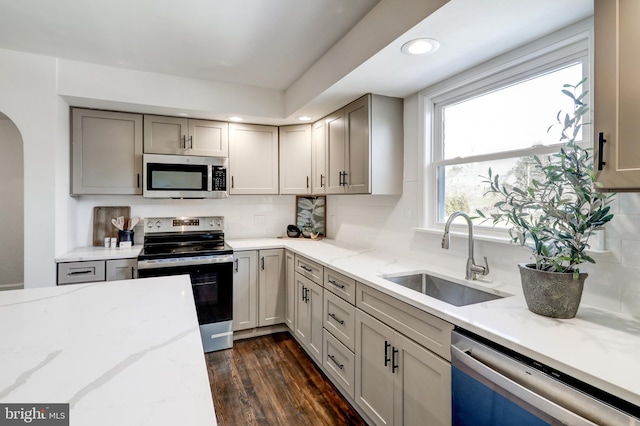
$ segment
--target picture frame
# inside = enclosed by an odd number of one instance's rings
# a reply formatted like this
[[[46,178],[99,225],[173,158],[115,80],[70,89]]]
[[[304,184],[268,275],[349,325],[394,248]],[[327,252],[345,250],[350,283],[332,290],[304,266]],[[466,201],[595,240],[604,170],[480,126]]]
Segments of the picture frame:
[[[295,222],[297,227],[302,231],[303,227],[308,223],[310,223],[314,234],[325,237],[326,235],[326,196],[296,196],[296,217]]]

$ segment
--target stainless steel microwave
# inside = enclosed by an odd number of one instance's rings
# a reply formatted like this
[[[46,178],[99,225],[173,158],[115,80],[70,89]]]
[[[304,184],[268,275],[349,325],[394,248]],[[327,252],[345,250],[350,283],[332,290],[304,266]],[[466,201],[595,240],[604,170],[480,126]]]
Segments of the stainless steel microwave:
[[[223,157],[185,156],[179,155],[143,154],[143,196],[149,198],[223,198],[228,197],[228,180],[227,169],[228,159]]]

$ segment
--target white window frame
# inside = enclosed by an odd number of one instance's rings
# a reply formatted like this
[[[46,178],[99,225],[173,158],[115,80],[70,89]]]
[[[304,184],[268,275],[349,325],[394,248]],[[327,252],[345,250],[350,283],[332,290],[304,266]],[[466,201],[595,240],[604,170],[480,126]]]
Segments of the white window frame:
[[[423,161],[419,169],[421,224],[416,230],[433,233],[442,233],[443,224],[437,222],[437,166],[453,164],[456,160],[436,160],[442,158],[441,143],[435,143],[437,135],[441,134],[439,114],[435,104],[447,104],[514,83],[578,61],[583,61],[583,73],[588,79],[589,98],[588,103],[592,106],[592,68],[593,24],[592,19],[587,19],[512,51],[421,91],[418,95],[419,116],[422,121],[419,147]],[[503,153],[476,156],[473,161],[484,160],[495,160],[507,157],[549,153],[557,151],[558,145],[530,148]],[[476,227],[476,237],[481,240],[505,242],[509,241],[506,230],[489,225]],[[590,146],[592,138],[589,126],[583,132],[583,143]],[[466,232],[466,223],[459,225],[454,224],[454,229]],[[592,122],[590,112],[585,122]]]

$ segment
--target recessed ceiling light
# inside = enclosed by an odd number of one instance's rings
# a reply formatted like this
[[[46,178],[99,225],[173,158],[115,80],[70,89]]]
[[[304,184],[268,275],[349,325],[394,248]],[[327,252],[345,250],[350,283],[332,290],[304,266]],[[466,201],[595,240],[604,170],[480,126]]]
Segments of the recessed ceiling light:
[[[311,119],[311,117],[307,116],[300,116],[296,118],[300,121],[310,121]]]
[[[230,119],[228,120],[235,122],[240,122],[245,120],[241,117],[237,116],[232,116],[228,118]]]
[[[188,116],[188,114],[186,113],[180,113],[177,115],[182,116]]]
[[[402,52],[408,55],[421,55],[435,52],[439,47],[439,43],[436,39],[423,38],[412,40],[404,44],[401,48]]]

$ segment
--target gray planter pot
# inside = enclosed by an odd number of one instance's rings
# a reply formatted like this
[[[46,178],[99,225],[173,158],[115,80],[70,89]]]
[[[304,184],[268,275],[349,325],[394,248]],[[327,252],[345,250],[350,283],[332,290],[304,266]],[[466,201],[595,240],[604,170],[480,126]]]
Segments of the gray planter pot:
[[[563,273],[535,270],[535,264],[518,264],[520,272],[522,285],[525,298],[529,310],[537,314],[549,317],[566,319],[575,317],[579,306],[583,290],[584,282],[589,274],[580,272],[578,280],[573,280],[573,273]]]

